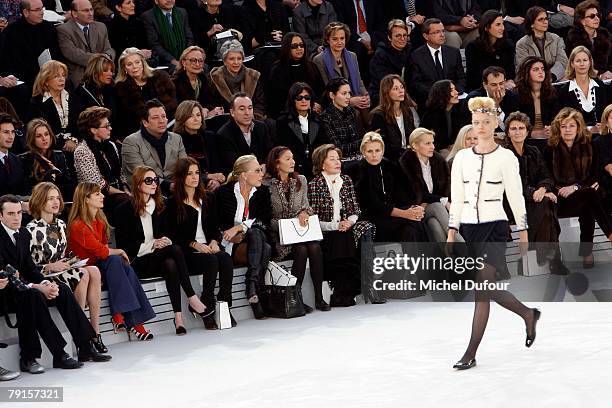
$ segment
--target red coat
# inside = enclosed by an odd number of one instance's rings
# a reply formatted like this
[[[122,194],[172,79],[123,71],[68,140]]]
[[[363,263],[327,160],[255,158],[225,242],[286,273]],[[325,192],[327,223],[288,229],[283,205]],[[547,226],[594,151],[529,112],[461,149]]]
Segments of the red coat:
[[[71,223],[69,234],[68,250],[71,251],[80,258],[84,259],[88,258],[88,265],[94,265],[100,260],[106,259],[109,255],[108,239],[106,235],[104,223],[98,220],[94,220],[92,225],[93,229],[88,226],[85,222],[79,220]]]

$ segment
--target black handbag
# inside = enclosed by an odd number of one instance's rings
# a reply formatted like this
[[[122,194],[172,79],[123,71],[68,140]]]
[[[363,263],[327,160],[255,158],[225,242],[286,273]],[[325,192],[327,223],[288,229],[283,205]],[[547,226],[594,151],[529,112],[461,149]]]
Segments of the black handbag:
[[[270,317],[285,318],[285,319],[304,316],[305,313],[300,284],[290,286],[282,286],[264,285],[260,298],[265,315]]]

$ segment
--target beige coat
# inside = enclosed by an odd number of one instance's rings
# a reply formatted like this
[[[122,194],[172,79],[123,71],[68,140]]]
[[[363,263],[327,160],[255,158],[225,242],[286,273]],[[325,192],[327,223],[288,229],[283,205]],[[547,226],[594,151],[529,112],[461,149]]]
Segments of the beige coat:
[[[557,80],[561,80],[565,75],[565,70],[568,64],[568,60],[563,39],[553,33],[547,32],[545,36],[544,52],[544,56],[541,55],[537,46],[534,42],[531,36],[525,35],[516,43],[515,64],[517,72],[521,62],[529,56],[536,56],[543,57],[550,68],[552,74],[556,76]]]

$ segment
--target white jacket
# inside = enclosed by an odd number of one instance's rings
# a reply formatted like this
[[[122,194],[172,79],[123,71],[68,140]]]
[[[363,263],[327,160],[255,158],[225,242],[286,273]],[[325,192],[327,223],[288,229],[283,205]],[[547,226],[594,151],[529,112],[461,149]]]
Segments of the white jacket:
[[[449,228],[459,229],[460,224],[476,224],[504,220],[509,220],[503,208],[503,196],[505,192],[514,216],[518,231],[528,229],[525,203],[522,191],[522,184],[519,172],[519,164],[517,159],[511,151],[499,146],[493,151],[486,154],[477,154],[473,148],[460,150],[454,158],[451,175],[451,204],[449,216]]]

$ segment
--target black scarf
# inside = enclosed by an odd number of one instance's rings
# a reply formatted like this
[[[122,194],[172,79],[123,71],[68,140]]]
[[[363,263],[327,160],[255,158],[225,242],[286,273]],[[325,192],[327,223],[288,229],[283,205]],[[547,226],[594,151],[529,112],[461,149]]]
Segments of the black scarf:
[[[114,187],[121,188],[120,182],[121,168],[121,163],[119,157],[115,148],[109,140],[99,142],[90,137],[86,137],[85,140],[87,145],[94,155],[98,167],[103,178],[110,184],[116,184]]]
[[[144,140],[152,145],[152,146],[156,151],[160,160],[161,167],[164,168],[165,166],[166,155],[165,146],[168,140],[169,134],[166,130],[159,139],[153,136],[146,130],[144,126],[141,126],[141,134]]]

